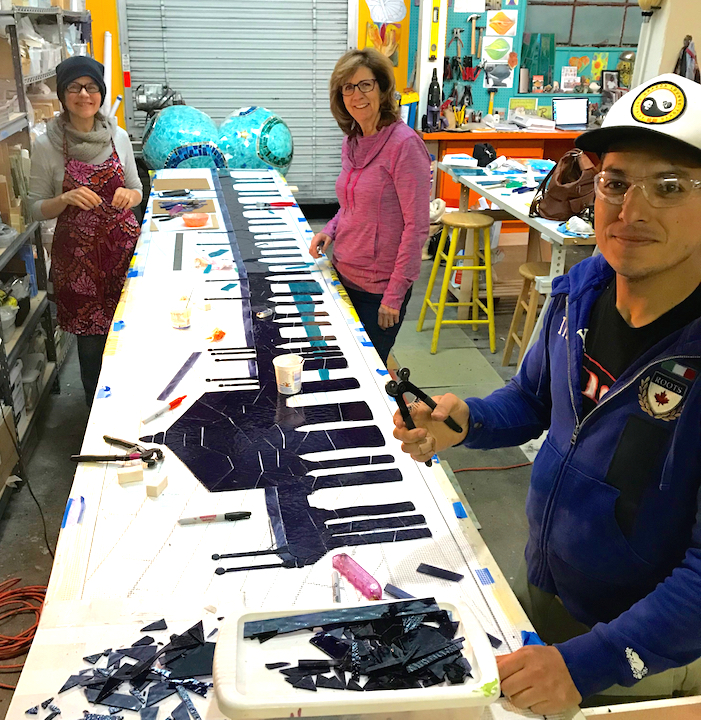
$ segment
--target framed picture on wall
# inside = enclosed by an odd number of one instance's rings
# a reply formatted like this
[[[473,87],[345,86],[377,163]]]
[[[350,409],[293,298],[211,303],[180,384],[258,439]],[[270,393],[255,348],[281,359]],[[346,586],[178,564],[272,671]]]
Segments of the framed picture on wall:
[[[606,91],[613,91],[619,87],[619,71],[607,71],[602,71],[602,89]]]

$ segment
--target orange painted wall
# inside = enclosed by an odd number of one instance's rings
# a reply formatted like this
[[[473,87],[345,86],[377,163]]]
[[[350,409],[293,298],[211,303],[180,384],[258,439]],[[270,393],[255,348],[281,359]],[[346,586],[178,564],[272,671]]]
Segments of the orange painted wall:
[[[93,40],[94,45],[93,49],[95,58],[102,63],[104,59],[104,32],[109,31],[112,35],[112,103],[117,94],[124,95],[124,91],[119,40],[119,32],[116,0],[87,0],[87,10],[91,11]],[[120,126],[126,129],[122,102],[117,117]]]
[[[409,44],[411,0],[404,0],[407,11],[405,18],[401,23],[401,31],[399,43],[399,64],[394,70],[397,89],[401,92],[407,85]],[[364,48],[366,45],[367,22],[371,22],[370,12],[366,0],[359,0],[358,37],[358,48]]]

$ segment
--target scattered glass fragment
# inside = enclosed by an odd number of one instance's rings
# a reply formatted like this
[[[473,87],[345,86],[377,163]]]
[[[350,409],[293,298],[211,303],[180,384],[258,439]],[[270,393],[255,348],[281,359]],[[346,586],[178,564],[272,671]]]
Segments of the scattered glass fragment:
[[[450,581],[459,582],[464,578],[464,575],[423,563],[421,563],[417,568],[417,572],[424,574],[429,575]]]

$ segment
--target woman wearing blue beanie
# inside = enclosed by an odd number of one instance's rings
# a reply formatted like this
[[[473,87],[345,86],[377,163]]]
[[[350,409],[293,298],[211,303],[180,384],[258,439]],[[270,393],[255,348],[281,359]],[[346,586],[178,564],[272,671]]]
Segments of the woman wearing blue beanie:
[[[91,405],[97,386],[105,343],[140,229],[131,208],[141,203],[142,191],[129,136],[112,118],[107,119],[100,112],[106,93],[103,65],[89,57],[74,56],[58,64],[56,72],[58,96],[64,112],[48,123],[46,134],[39,137],[33,146],[30,195],[34,220],[58,218],[52,250],[52,275],[59,325],[66,331],[77,335],[81,375],[87,403]]]

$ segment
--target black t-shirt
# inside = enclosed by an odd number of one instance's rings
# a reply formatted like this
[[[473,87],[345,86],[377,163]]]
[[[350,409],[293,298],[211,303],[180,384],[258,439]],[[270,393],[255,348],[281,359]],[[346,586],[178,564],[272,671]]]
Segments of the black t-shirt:
[[[584,349],[581,385],[584,415],[588,415],[598,403],[618,377],[640,357],[668,335],[682,328],[701,316],[701,285],[686,299],[653,322],[639,328],[630,327],[616,309],[616,284],[615,277],[595,303],[591,312],[588,329],[584,333]]]

